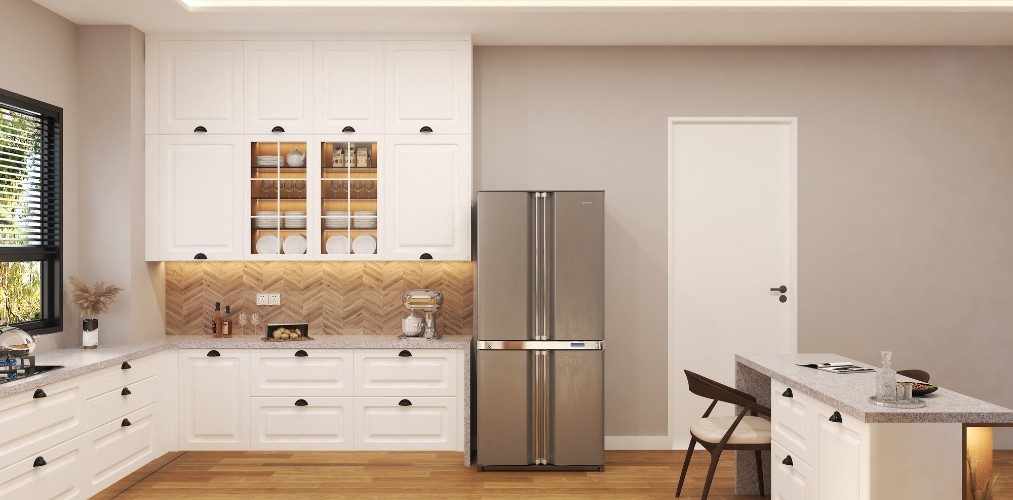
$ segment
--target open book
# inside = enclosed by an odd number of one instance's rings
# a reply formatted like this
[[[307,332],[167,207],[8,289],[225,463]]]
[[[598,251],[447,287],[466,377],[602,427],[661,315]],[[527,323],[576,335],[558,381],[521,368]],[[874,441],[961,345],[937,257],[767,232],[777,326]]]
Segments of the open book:
[[[820,363],[798,364],[798,366],[813,368],[824,371],[841,374],[874,372],[875,370],[871,368],[861,367],[849,362],[828,362],[824,363]]]

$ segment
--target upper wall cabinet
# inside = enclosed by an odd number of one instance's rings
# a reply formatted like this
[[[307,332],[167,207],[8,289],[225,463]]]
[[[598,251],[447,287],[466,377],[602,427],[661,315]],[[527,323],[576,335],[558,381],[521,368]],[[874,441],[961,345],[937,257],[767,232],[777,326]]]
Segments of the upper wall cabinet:
[[[315,70],[315,130],[316,134],[363,133],[375,134],[384,132],[383,119],[384,98],[383,89],[383,43],[368,41],[317,41],[314,46]]]
[[[231,41],[159,41],[153,52],[157,58],[158,104],[157,132],[165,134],[204,133],[219,134],[242,133],[243,87],[243,43]]]
[[[245,42],[245,69],[245,125],[244,129],[247,134],[258,134],[287,132],[292,133],[309,133],[313,131],[313,42]]]
[[[445,42],[422,41],[416,42],[386,42],[385,47],[387,110],[386,132],[393,134],[412,134],[425,133],[448,134],[468,134],[471,130],[471,47],[468,42]]]

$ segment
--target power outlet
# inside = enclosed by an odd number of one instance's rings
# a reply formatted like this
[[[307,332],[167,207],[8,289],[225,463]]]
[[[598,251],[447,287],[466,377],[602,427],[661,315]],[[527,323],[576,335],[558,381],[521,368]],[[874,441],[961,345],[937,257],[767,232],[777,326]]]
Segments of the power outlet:
[[[260,306],[264,306],[269,304],[269,293],[256,293],[256,305]]]
[[[277,306],[281,305],[281,294],[276,292],[268,293],[268,305]]]

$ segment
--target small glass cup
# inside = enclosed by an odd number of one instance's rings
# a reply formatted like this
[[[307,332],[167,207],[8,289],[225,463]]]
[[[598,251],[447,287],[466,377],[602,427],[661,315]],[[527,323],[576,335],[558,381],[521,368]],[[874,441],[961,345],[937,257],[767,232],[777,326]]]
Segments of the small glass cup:
[[[897,382],[897,397],[898,401],[905,402],[913,402],[913,390],[914,382]]]
[[[246,312],[241,312],[238,316],[238,321],[240,325],[240,335],[245,335],[245,325],[249,322],[249,318]]]
[[[261,322],[261,315],[257,313],[253,313],[250,317],[250,321],[253,327],[254,331],[258,330],[258,326]]]

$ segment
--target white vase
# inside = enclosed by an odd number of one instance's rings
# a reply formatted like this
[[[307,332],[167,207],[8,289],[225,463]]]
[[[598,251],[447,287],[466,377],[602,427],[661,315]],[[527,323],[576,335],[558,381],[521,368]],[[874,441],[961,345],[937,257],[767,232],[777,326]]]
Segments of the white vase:
[[[82,332],[82,347],[86,349],[93,349],[98,347],[99,328],[97,319],[86,319],[83,321]]]

